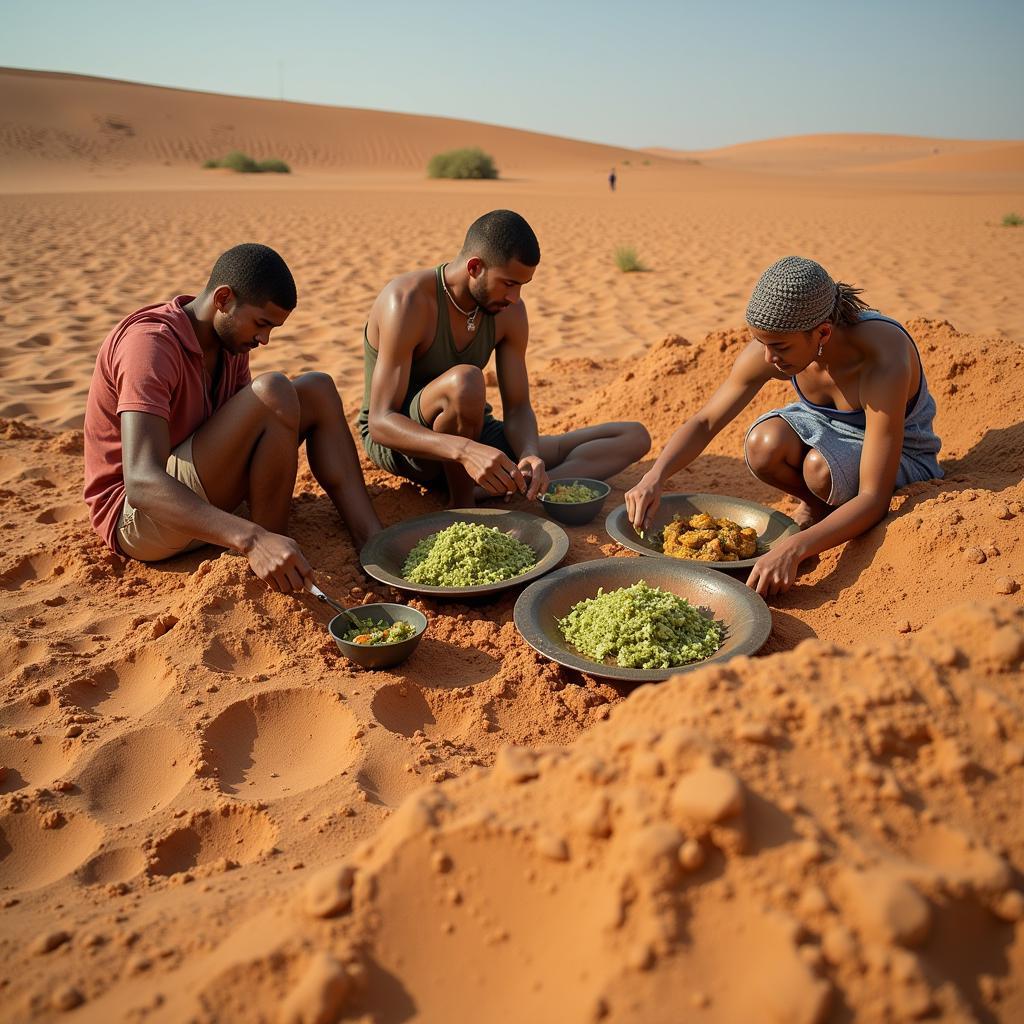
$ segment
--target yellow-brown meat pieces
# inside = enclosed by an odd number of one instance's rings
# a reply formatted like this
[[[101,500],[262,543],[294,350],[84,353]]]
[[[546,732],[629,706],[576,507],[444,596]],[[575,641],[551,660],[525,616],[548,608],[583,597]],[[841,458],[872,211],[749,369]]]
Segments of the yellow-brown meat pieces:
[[[723,518],[717,519],[705,513],[698,513],[686,519],[677,516],[663,530],[663,552],[672,557],[703,561],[735,561],[752,557],[756,554],[757,544],[756,531],[751,528],[741,528],[736,522]]]

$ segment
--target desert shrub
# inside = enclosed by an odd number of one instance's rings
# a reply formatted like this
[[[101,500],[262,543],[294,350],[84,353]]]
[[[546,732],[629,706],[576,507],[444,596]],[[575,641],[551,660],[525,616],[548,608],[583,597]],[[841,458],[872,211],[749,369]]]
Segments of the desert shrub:
[[[615,249],[614,257],[616,265],[621,272],[640,272],[648,269],[640,260],[636,252],[632,247],[625,246],[621,246]]]
[[[232,151],[225,156],[220,162],[220,166],[240,173],[257,173],[259,169],[257,162],[250,156],[240,151]]]
[[[285,162],[277,158],[269,158],[258,162],[258,171],[265,173],[290,173],[290,166]]]
[[[1014,227],[1024,225],[1024,217],[1016,213],[1008,213],[1003,216],[1002,223],[1003,227]]]
[[[269,158],[265,160],[259,161],[240,151],[233,151],[220,159],[207,159],[202,165],[204,169],[224,168],[240,173],[290,173],[290,168],[288,164],[277,158]]]
[[[428,163],[428,176],[432,178],[476,179],[494,179],[498,177],[498,172],[491,157],[476,146],[467,148],[457,149],[434,155]]]

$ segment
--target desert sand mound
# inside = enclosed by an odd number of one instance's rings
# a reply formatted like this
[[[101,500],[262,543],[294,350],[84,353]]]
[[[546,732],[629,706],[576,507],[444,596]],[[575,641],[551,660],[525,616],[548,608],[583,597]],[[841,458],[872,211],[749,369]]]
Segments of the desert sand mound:
[[[277,955],[207,991],[207,1011],[235,1010],[250,978],[266,1000],[286,992],[281,1020],[314,1020],[314,1008],[335,1005],[382,1022],[417,1019],[456,1021],[768,1021],[808,1024],[825,1020],[1014,1020],[1024,1013],[1023,897],[1016,868],[1024,857],[1024,825],[1015,811],[1024,777],[1024,612],[1004,606],[967,605],[946,613],[909,646],[871,644],[847,650],[816,640],[776,659],[734,662],[641,690],[571,748],[502,748],[492,770],[417,792],[351,859],[317,873],[294,898],[293,916],[305,918]]]
[[[475,608],[412,601],[430,617],[430,631],[408,663],[391,672],[357,673],[335,650],[315,603],[268,592],[237,556],[205,551],[155,567],[125,561],[107,552],[89,529],[81,500],[81,435],[7,420],[0,431],[0,486],[4,504],[0,584],[7,641],[0,662],[0,860],[4,1017],[16,1021],[84,1000],[81,1014],[100,1021],[147,1009],[159,1019],[273,1019],[273,1001],[345,998],[353,1013],[399,1021],[414,1003],[426,1019],[503,1019],[504,1008],[531,1007],[534,1019],[657,1019],[679,990],[710,1019],[737,1020],[766,997],[778,1020],[842,1020],[847,1004],[878,1020],[934,1009],[950,1019],[1015,1019],[1013,926],[1022,856],[1011,792],[1019,790],[1022,706],[1019,645],[1024,441],[1012,385],[1024,371],[1022,351],[931,322],[912,323],[941,411],[948,477],[894,495],[891,521],[811,564],[796,589],[772,602],[773,634],[763,657],[634,694],[557,667],[532,652],[514,631],[511,597]],[[671,335],[636,360],[555,359],[536,376],[543,421],[564,428],[592,414],[645,420],[659,444],[699,403],[745,336],[732,329],[693,343]],[[397,596],[368,584],[328,502],[301,471],[292,528],[329,593],[350,604]],[[737,454],[744,424],[735,424],[675,485],[775,499],[758,491]],[[337,895],[296,895],[311,874],[342,857],[358,867],[354,916],[311,928],[300,906]],[[724,820],[689,822],[671,795],[703,763],[731,795]],[[437,498],[368,469],[370,491],[385,523],[437,508]],[[571,530],[570,561],[624,555],[597,523]],[[938,612],[967,599],[1001,603],[936,620]],[[618,477],[609,510],[645,466]],[[970,956],[958,959],[955,936],[968,929]],[[783,387],[760,398],[765,408],[789,397]],[[574,405],[583,371],[593,390]],[[446,950],[435,970],[424,958]],[[865,648],[847,657],[834,644]]]

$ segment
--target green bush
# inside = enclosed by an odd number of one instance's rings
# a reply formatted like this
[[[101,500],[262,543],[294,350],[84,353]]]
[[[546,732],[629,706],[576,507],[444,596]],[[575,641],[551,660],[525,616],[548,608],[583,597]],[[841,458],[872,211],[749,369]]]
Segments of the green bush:
[[[225,156],[220,162],[220,166],[240,173],[258,173],[259,167],[256,161],[248,155],[239,151],[232,151]]]
[[[429,160],[427,172],[430,178],[476,179],[496,179],[499,175],[492,158],[477,147],[470,147],[437,154]]]
[[[288,164],[277,158],[271,158],[258,162],[247,154],[239,151],[233,151],[220,159],[207,159],[202,165],[204,169],[224,168],[240,173],[290,173],[290,168]]]
[[[285,174],[290,173],[290,166],[285,162],[277,158],[269,158],[258,163],[258,171],[265,173],[281,173]]]
[[[1003,227],[1014,227],[1024,225],[1024,217],[1015,213],[1009,213],[1004,215],[1002,222]]]
[[[614,256],[615,262],[619,270],[623,272],[642,272],[648,269],[640,260],[636,252],[632,247],[622,246],[616,248]]]

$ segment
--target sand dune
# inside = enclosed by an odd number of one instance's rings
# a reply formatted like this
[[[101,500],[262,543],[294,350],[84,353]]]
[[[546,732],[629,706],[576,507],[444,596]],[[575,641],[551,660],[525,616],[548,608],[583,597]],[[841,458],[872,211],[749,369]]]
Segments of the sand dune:
[[[1024,175],[1024,144],[1017,142],[976,141],[876,134],[820,134],[759,141],[702,151],[682,151],[655,147],[647,148],[645,152],[686,162],[697,161],[710,167],[780,174],[809,174],[853,172],[885,172],[898,170],[947,173],[968,172],[995,175]]]
[[[198,170],[203,161],[239,149],[259,159],[278,156],[300,173],[423,173],[431,155],[447,149],[477,144],[491,154],[504,175],[514,177],[542,169],[548,174],[583,168],[599,171],[630,155],[629,150],[458,120],[288,102],[249,99],[54,73],[0,69],[0,106],[6,111],[0,130],[0,163],[5,181],[10,175],[31,173],[56,178],[70,167],[77,176],[170,168]]]
[[[1024,777],[1024,434],[1019,403],[1024,374],[1024,231],[998,226],[1021,192],[984,168],[1016,166],[1013,146],[968,143],[930,154],[927,140],[842,137],[763,144],[760,169],[617,154],[621,190],[610,196],[604,180],[612,149],[474,125],[468,141],[456,122],[233,99],[64,76],[2,72],[0,91],[15,126],[0,132],[0,226],[8,258],[0,269],[0,919],[0,1020],[297,1021],[710,1021],[1019,1021],[1024,1015],[1024,834],[1017,808]],[[354,420],[362,385],[359,334],[373,295],[392,274],[452,257],[471,218],[499,204],[519,208],[538,229],[544,258],[529,291],[533,399],[543,431],[562,431],[599,418],[641,418],[658,445],[707,398],[746,339],[742,310],[759,270],[786,251],[815,256],[912,330],[936,399],[946,478],[894,494],[886,522],[808,565],[796,589],[771,602],[773,634],[761,655],[633,691],[547,663],[517,636],[510,597],[476,607],[414,601],[431,623],[414,657],[393,672],[361,673],[337,654],[318,604],[269,592],[238,557],[209,549],[153,567],[114,557],[91,532],[82,498],[82,411],[95,351],[112,324],[137,306],[201,287],[210,263],[228,244],[257,239],[278,247],[295,271],[301,304],[253,368],[332,372]],[[352,605],[396,596],[362,576],[348,535],[303,463],[291,527],[328,592]],[[739,494],[786,509],[790,504],[751,478],[740,455],[745,424],[790,395],[780,382],[672,483],[675,489]],[[301,174],[267,183],[196,170],[214,125],[232,125],[231,143],[294,160]],[[421,163],[447,140],[481,142],[521,179],[482,183],[425,182]],[[365,467],[372,498],[385,524],[437,509],[439,498]],[[626,556],[597,522],[570,531],[570,562]],[[615,244],[634,244],[651,271],[623,276],[611,260]],[[617,477],[607,512],[650,462]]]

